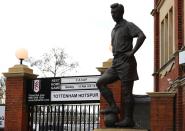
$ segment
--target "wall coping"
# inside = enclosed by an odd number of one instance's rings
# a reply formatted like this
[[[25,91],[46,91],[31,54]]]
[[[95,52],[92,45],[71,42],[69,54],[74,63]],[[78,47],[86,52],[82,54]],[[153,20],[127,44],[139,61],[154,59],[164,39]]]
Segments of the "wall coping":
[[[29,68],[27,67],[29,66],[23,65],[15,65],[7,70],[9,71],[2,74],[6,77],[24,77],[35,78],[39,75],[33,74],[33,70]]]
[[[103,62],[102,67],[98,67],[96,68],[102,75],[104,73],[106,69],[110,68],[112,65],[112,60],[114,59],[111,58],[107,60],[108,61]]]
[[[175,93],[171,92],[148,92],[147,94],[151,97],[174,97],[175,95]]]

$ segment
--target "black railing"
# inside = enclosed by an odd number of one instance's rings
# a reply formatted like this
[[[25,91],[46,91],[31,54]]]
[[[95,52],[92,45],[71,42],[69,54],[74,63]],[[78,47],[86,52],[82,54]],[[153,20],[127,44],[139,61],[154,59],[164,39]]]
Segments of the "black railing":
[[[98,128],[99,126],[99,104],[65,104],[63,105],[35,105],[29,106],[29,131],[93,131],[94,128]]]

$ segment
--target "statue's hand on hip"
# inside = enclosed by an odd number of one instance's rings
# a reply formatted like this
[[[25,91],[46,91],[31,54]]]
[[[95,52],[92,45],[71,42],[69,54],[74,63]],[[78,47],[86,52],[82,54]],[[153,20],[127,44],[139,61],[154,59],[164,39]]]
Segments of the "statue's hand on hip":
[[[134,52],[133,51],[129,51],[125,53],[126,57],[127,57],[126,60],[128,62],[130,62],[132,56],[133,57],[134,56]]]
[[[133,50],[127,52],[124,54],[128,57],[132,57],[134,54]]]

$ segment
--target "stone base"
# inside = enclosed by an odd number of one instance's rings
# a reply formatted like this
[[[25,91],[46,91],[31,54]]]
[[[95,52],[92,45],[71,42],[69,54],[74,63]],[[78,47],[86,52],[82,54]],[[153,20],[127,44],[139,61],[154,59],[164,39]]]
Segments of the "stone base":
[[[94,129],[94,131],[150,131],[147,129],[135,129],[123,128],[125,129],[121,128],[100,128],[98,129]]]

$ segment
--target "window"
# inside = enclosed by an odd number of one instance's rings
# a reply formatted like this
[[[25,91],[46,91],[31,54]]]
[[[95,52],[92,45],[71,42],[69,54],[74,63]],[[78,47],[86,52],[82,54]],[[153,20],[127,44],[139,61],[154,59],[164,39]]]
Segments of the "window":
[[[173,33],[174,35],[173,30],[174,26],[173,25],[173,9],[172,6],[164,16],[165,17],[161,19],[160,26],[160,67],[161,67],[166,63],[167,63],[172,56],[174,52],[174,41],[173,37],[174,39]]]

